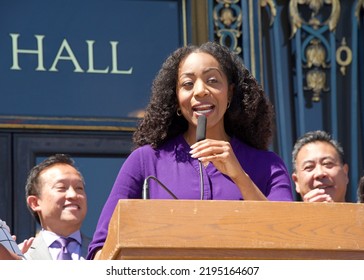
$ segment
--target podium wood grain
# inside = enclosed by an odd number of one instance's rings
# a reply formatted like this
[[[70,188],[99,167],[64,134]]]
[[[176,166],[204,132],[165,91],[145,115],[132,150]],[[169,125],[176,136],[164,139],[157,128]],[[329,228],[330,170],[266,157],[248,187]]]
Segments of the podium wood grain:
[[[224,201],[172,200],[120,200],[110,221],[108,236],[101,254],[101,259],[364,259],[364,204],[348,203],[314,203],[292,202]]]

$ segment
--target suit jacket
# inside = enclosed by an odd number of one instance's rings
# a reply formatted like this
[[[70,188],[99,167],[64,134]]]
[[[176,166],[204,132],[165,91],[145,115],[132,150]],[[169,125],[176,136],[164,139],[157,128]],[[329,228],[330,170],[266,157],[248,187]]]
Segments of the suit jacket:
[[[39,232],[39,233],[35,238],[31,246],[25,254],[26,259],[31,260],[52,260],[52,257],[50,253],[42,235],[42,232]],[[81,256],[86,259],[87,254],[88,250],[88,246],[91,240],[91,239],[82,234],[81,235],[82,240],[81,251]]]

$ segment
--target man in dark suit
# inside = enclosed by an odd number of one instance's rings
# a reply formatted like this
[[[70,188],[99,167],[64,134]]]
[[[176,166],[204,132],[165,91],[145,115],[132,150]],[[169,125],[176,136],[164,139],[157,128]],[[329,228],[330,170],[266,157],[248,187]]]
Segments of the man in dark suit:
[[[29,174],[26,185],[26,200],[28,208],[37,221],[41,226],[41,230],[36,236],[31,246],[25,255],[27,259],[42,259],[46,260],[57,259],[67,259],[80,260],[85,258],[90,239],[81,234],[80,229],[87,212],[87,201],[84,178],[75,166],[74,161],[67,155],[61,154],[57,154],[44,160],[44,161],[32,168]]]

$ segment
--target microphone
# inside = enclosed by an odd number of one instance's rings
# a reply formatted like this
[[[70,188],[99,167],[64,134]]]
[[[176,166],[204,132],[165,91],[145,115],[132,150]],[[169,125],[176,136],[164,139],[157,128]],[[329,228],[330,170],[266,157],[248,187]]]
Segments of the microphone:
[[[145,179],[143,185],[142,197],[144,200],[149,199],[150,199],[149,187],[148,182],[149,179],[153,179],[154,180],[164,189],[175,199],[178,199],[167,187],[154,176],[151,175],[146,178]]]
[[[206,137],[206,125],[207,119],[205,115],[201,115],[198,117],[198,121],[196,133],[196,142],[198,142],[205,139]]]
[[[206,125],[207,119],[205,115],[201,115],[198,117],[198,121],[196,133],[196,142],[198,142],[205,139],[206,137]],[[204,187],[203,172],[202,165],[201,161],[199,161],[199,165],[200,183],[200,192],[201,192],[200,197],[201,201],[203,198],[204,191]]]

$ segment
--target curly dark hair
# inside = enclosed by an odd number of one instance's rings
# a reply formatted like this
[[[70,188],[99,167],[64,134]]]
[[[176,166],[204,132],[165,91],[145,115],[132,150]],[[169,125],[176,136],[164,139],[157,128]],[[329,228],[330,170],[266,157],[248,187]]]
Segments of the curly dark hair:
[[[243,63],[241,58],[226,47],[214,42],[207,42],[199,46],[195,46],[191,45],[182,47],[173,52],[166,60],[154,80],[152,86],[152,94],[150,102],[146,109],[144,117],[139,123],[133,137],[134,144],[138,147],[143,145],[148,144],[155,148],[159,146],[169,139],[185,132],[188,127],[188,121],[182,116],[177,116],[178,102],[176,89],[178,78],[178,70],[181,62],[191,53],[203,52],[212,55],[218,62],[222,70],[227,77],[229,85],[234,84],[233,94],[230,105],[225,114],[224,121],[225,130],[229,136],[233,136],[253,147],[260,149],[268,149],[273,132],[273,126],[274,112],[273,107],[264,91],[257,81],[246,68]]]

